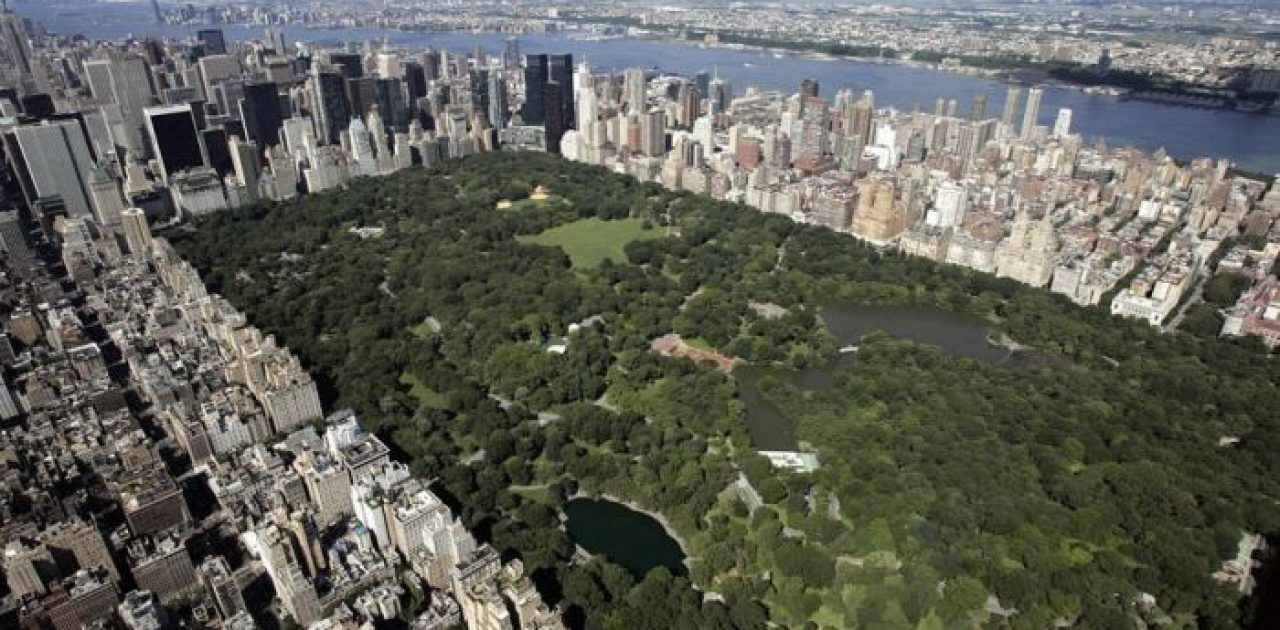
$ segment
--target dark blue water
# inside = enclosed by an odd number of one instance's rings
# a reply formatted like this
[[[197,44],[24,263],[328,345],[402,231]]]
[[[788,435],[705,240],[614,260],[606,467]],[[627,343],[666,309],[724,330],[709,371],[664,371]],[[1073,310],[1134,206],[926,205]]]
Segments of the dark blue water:
[[[575,498],[565,505],[566,529],[575,542],[592,554],[603,554],[612,561],[625,567],[637,578],[641,578],[650,570],[663,565],[674,574],[683,576],[688,571],[683,563],[685,555],[679,544],[669,536],[659,522],[645,514],[632,510],[625,505],[602,499]]]
[[[957,99],[963,113],[974,94],[988,93],[988,113],[1000,113],[1007,84],[997,81],[901,65],[849,60],[825,60],[755,51],[700,47],[694,44],[638,40],[578,41],[562,35],[522,36],[522,53],[567,52],[601,70],[641,66],[688,74],[701,70],[716,71],[740,92],[748,85],[793,92],[803,76],[817,78],[826,96],[842,88],[873,89],[878,103],[908,109],[920,104],[930,111],[936,98]],[[1102,138],[1113,145],[1128,145],[1151,151],[1162,147],[1178,158],[1228,157],[1244,169],[1266,173],[1280,173],[1280,117],[1229,111],[1207,110],[1120,99],[1053,87],[1046,89],[1041,110],[1041,124],[1051,125],[1059,107],[1072,108],[1075,129],[1090,139]],[[98,5],[92,8],[52,5],[46,0],[9,0],[18,12],[44,23],[51,31],[109,39],[128,35],[186,37],[197,29],[155,24],[148,3]],[[471,52],[478,45],[493,53],[501,51],[504,36],[496,34],[439,33],[412,33],[393,30],[347,29],[339,30],[286,27],[287,40],[327,43],[358,42],[386,39],[392,45],[411,49],[432,47]],[[228,40],[261,39],[263,31],[260,27],[223,26]]]

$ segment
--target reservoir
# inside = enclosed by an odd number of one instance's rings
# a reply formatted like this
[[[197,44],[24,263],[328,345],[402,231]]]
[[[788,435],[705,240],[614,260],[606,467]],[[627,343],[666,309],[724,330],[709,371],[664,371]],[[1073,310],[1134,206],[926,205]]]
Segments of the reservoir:
[[[576,543],[592,554],[602,554],[610,560],[626,568],[639,580],[650,570],[665,565],[674,575],[684,575],[688,572],[684,564],[685,554],[681,547],[656,519],[614,501],[579,497],[571,500],[565,505],[566,529]]]
[[[1022,358],[1002,348],[988,344],[989,326],[978,318],[926,307],[849,305],[823,305],[820,316],[840,345],[855,344],[865,335],[878,331],[900,338],[936,346],[953,356],[971,358],[995,365],[1017,367],[1023,364]],[[818,390],[828,387],[834,374],[850,362],[856,360],[856,355],[845,355],[831,364],[820,367],[797,370],[755,366],[740,366],[732,372],[738,384],[738,394],[745,407],[746,419],[754,447],[760,450],[791,451],[799,449],[794,421],[765,397],[758,386],[762,378],[776,378],[803,389]]]
[[[642,67],[690,75],[699,71],[717,72],[740,94],[748,85],[792,93],[803,77],[817,78],[824,97],[831,98],[839,89],[874,90],[877,105],[909,109],[919,105],[931,112],[936,98],[956,99],[963,116],[975,94],[988,95],[987,113],[1000,113],[1008,84],[995,80],[900,64],[798,55],[780,55],[758,50],[704,47],[691,43],[657,40],[623,39],[583,41],[561,34],[522,36],[520,40],[521,53],[567,53],[601,71]],[[1087,94],[1075,89],[1050,87],[1045,90],[1039,123],[1051,126],[1059,108],[1072,108],[1075,129],[1089,140],[1104,139],[1112,146],[1130,145],[1150,152],[1163,147],[1173,156],[1185,159],[1198,157],[1229,158],[1245,169],[1268,174],[1280,173],[1280,144],[1267,140],[1280,137],[1280,117],[1223,110],[1207,110]],[[201,27],[156,24],[147,4],[104,3],[74,7],[41,0],[10,1],[11,8],[46,25],[51,31],[109,39],[128,35],[188,37]],[[418,33],[387,29],[312,29],[289,26],[284,29],[287,40],[336,44],[386,40],[393,47],[415,50],[430,46],[454,52],[474,52],[479,46],[492,55],[503,51],[504,34]],[[258,26],[222,25],[228,40],[261,39],[264,31]]]

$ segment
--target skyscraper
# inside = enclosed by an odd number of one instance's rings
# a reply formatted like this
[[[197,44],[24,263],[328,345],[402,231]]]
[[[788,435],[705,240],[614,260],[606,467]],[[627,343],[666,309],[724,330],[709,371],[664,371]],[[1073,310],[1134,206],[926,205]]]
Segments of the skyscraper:
[[[725,113],[732,99],[732,88],[726,81],[718,77],[712,79],[709,85],[709,91],[708,98],[710,102],[710,110],[712,114]]]
[[[489,93],[489,89],[490,85],[489,78],[491,71],[486,68],[478,68],[471,71],[469,78],[472,88],[471,87],[472,109],[478,114],[483,116],[488,120],[490,98]]]
[[[521,116],[526,125],[541,125],[546,121],[545,88],[548,81],[548,58],[546,54],[527,55],[524,72],[525,82],[525,98]]]
[[[506,128],[508,115],[507,106],[507,95],[506,84],[501,71],[493,70],[488,73],[488,110],[487,115],[490,125],[494,130]]]
[[[800,85],[800,95],[802,98],[817,98],[819,95],[819,83],[817,79],[813,78],[804,78]]]
[[[380,115],[385,125],[394,131],[402,132],[407,130],[409,122],[408,109],[402,88],[402,82],[395,78],[380,78],[375,81],[375,101],[378,106]]]
[[[415,114],[418,110],[418,100],[428,95],[428,82],[423,64],[417,61],[404,61],[402,70],[409,109]]]
[[[329,143],[336,143],[351,120],[351,110],[347,98],[345,80],[340,73],[320,71],[317,66],[311,78],[311,86],[314,101],[317,105],[317,122],[321,137]]]
[[[215,86],[221,82],[240,78],[243,72],[239,60],[231,55],[221,54],[217,55],[207,55],[201,58],[197,65],[200,75],[206,100],[212,101],[216,99]],[[221,113],[230,113],[228,110]]]
[[[205,163],[216,171],[220,177],[224,177],[234,172],[234,167],[228,145],[229,137],[227,130],[224,126],[216,126],[200,130],[201,145],[205,152]]]
[[[710,75],[707,71],[701,70],[696,73],[694,77],[694,82],[699,94],[704,97],[709,94],[710,80]]]
[[[858,152],[870,142],[874,111],[872,106],[865,97],[854,103],[847,112],[846,133],[851,137],[858,140]]]
[[[163,600],[171,599],[196,583],[196,574],[185,541],[178,537],[168,537],[153,539],[145,537],[134,539],[128,550],[128,565],[139,589],[150,591]]]
[[[144,58],[133,55],[123,56],[113,55],[109,65],[111,93],[111,100],[119,105],[124,125],[123,138],[118,138],[119,142],[131,150],[143,154],[147,147],[141,132],[145,125],[143,110],[154,102],[154,88],[150,70]]]
[[[94,100],[100,103],[108,103],[112,101],[111,70],[111,62],[107,60],[86,60],[83,64],[83,70],[82,79],[89,89]]]
[[[439,52],[434,50],[429,50],[423,53],[420,57],[423,67],[426,81],[434,81],[440,78],[441,70],[441,57]]]
[[[159,23],[163,23],[163,19],[162,14],[159,3],[159,0],[151,0],[151,2],[156,22]]]
[[[3,564],[10,592],[18,597],[32,593],[41,595],[47,592],[47,582],[56,575],[56,568],[49,552],[43,545],[15,538],[6,545],[3,551]]]
[[[0,79],[14,87],[25,85],[32,81],[31,48],[26,36],[20,16],[4,9],[0,14]]]
[[[638,114],[645,112],[646,89],[647,85],[644,70],[640,68],[630,68],[625,71],[623,100],[627,103],[627,113]]]
[[[518,68],[520,63],[519,40],[514,37],[509,37],[504,42],[504,51],[502,59],[503,68],[509,70]]]
[[[335,53],[329,54],[329,63],[337,69],[345,78],[360,78],[364,76],[364,69],[362,59],[360,55],[352,53]]]
[[[695,86],[689,83],[685,83],[680,86],[677,100],[678,104],[677,115],[677,124],[683,127],[692,127],[694,121],[700,114],[700,104],[701,100],[700,95]]]
[[[1043,89],[1039,88],[1031,88],[1028,92],[1027,106],[1023,117],[1020,135],[1023,139],[1027,139],[1031,137],[1038,123],[1040,106],[1043,95]]]
[[[145,213],[142,209],[134,207],[121,211],[121,219],[126,245],[131,255],[141,257],[146,256],[151,248],[152,239]]]
[[[1001,122],[1007,125],[1012,126],[1016,121],[1021,93],[1021,88],[1017,87],[1009,87],[1006,93],[1006,97],[1002,114]]]
[[[224,34],[221,29],[202,29],[197,32],[197,39],[202,44],[205,54],[210,55],[221,55],[226,54],[226,46]]]
[[[151,139],[153,151],[159,165],[161,178],[166,181],[178,172],[191,168],[205,165],[200,138],[191,104],[170,106],[149,108],[145,110],[146,127]]]
[[[575,125],[574,114],[575,113],[573,87],[573,59],[571,54],[550,55],[549,81],[556,83],[559,89],[558,110],[547,106],[547,115],[549,119],[553,112],[558,111],[561,126],[562,130],[572,129]]]
[[[575,101],[577,112],[575,126],[587,141],[588,145],[594,148],[603,145],[603,131],[597,123],[598,107],[596,91],[593,86],[588,85],[579,89]]]
[[[1062,138],[1070,135],[1071,131],[1072,117],[1073,113],[1071,109],[1067,108],[1060,108],[1056,117],[1053,132],[1054,137]]]
[[[250,141],[241,141],[238,137],[232,136],[229,141],[228,145],[237,183],[253,192],[257,189],[261,169],[260,150],[256,142]]]
[[[241,117],[248,139],[257,143],[259,147],[264,149],[270,146],[275,146],[279,141],[279,130],[282,125],[283,118],[277,84],[269,82],[260,82],[243,85],[244,95],[239,105]]]
[[[266,31],[266,36],[272,50],[278,55],[283,55],[287,54],[287,47],[283,29],[275,27],[269,27]]]
[[[35,264],[36,260],[26,240],[26,230],[17,210],[11,209],[0,210],[0,245],[7,254],[9,267],[22,273]]]
[[[975,121],[983,120],[986,116],[987,96],[985,93],[978,93],[973,96],[970,112],[970,120]]]
[[[25,125],[14,128],[5,138],[9,157],[12,161],[19,185],[29,205],[39,199],[57,196],[61,198],[69,215],[73,217],[89,216],[92,212],[88,187],[89,177],[94,161],[84,129],[77,118],[46,121],[37,125]]]
[[[661,109],[656,109],[642,116],[641,125],[640,151],[651,157],[660,157],[666,152],[665,115]]]
[[[561,83],[554,81],[550,81],[545,84],[544,91],[544,102],[546,109],[545,126],[546,150],[551,153],[560,154],[560,142],[566,129],[561,113],[562,104],[561,100],[563,92]]]
[[[376,77],[370,77],[350,78],[346,80],[346,87],[348,102],[353,116],[365,116],[377,100]]]
[[[227,619],[247,609],[240,587],[233,572],[225,558],[221,556],[208,556],[198,568],[198,577],[212,597],[219,613],[223,619]]]

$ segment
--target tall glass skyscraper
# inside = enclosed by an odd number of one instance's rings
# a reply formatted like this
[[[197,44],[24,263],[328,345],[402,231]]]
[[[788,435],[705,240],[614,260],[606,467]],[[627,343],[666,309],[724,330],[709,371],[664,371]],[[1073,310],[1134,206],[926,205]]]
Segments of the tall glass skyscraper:
[[[548,58],[546,54],[527,55],[524,73],[525,79],[525,99],[521,116],[526,125],[543,125],[546,119],[545,94],[545,87],[548,81]]]

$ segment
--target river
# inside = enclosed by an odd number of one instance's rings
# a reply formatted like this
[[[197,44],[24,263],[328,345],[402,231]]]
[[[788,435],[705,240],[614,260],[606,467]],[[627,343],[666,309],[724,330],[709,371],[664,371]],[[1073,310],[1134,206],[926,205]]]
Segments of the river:
[[[626,568],[639,580],[650,570],[664,565],[675,575],[687,575],[684,552],[678,542],[667,532],[659,521],[648,515],[611,500],[579,497],[571,500],[565,504],[566,529],[575,542],[591,554],[603,554],[612,561]]]
[[[631,67],[654,68],[689,75],[701,70],[717,72],[739,92],[752,85],[771,90],[795,91],[802,77],[816,78],[828,98],[841,88],[874,89],[878,104],[909,108],[920,105],[931,111],[936,98],[957,99],[961,113],[967,112],[972,96],[979,93],[988,94],[987,114],[1000,114],[1007,85],[1000,81],[900,64],[816,57],[809,55],[779,55],[757,50],[702,47],[692,43],[630,39],[582,41],[560,34],[521,37],[521,50],[525,53],[568,52],[598,69],[615,70]],[[1280,173],[1280,123],[1280,117],[1223,110],[1207,110],[1088,94],[1070,88],[1048,87],[1039,113],[1042,124],[1051,125],[1059,108],[1072,108],[1074,128],[1089,139],[1103,138],[1113,145],[1130,145],[1149,151],[1162,147],[1178,158],[1228,157],[1243,169],[1265,173]],[[199,28],[155,24],[148,4],[120,2],[75,8],[45,0],[11,0],[10,6],[55,32],[109,39],[130,35],[188,37]],[[384,39],[406,50],[429,47],[471,52],[479,45],[491,53],[501,52],[505,36],[499,34],[419,33],[378,29],[313,29],[286,27],[287,40],[342,44]],[[261,39],[264,31],[258,27],[223,25],[228,40]]]

